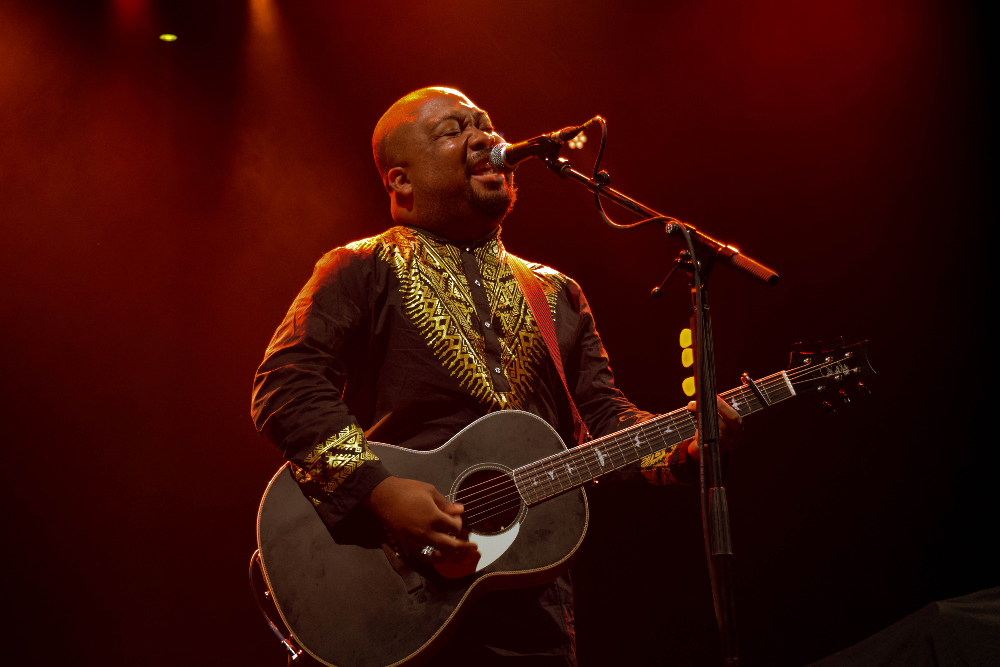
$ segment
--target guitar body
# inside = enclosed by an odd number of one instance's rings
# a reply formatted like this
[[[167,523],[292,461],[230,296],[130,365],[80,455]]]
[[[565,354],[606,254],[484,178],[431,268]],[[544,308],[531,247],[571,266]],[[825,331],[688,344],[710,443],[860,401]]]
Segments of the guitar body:
[[[396,476],[429,482],[445,495],[460,493],[464,485],[501,487],[511,500],[503,517],[493,514],[478,522],[466,501],[466,525],[473,529],[469,539],[479,544],[482,558],[474,571],[456,572],[407,558],[401,560],[383,546],[385,535],[376,519],[361,505],[334,526],[326,525],[285,464],[272,479],[263,498],[258,515],[258,540],[264,576],[283,620],[300,646],[324,664],[347,667],[417,664],[428,658],[454,627],[464,607],[487,590],[534,585],[550,581],[565,571],[585,534],[589,515],[584,489],[574,488],[529,509],[511,482],[502,486],[510,471],[567,450],[561,439],[544,420],[523,411],[502,411],[478,419],[436,450],[421,452],[370,442],[369,447]]]
[[[258,515],[258,542],[264,575],[283,620],[298,644],[324,664],[340,667],[382,666],[421,663],[443,642],[470,601],[487,590],[545,583],[565,571],[584,537],[589,517],[583,483],[685,441],[696,434],[697,418],[683,407],[568,450],[549,424],[526,412],[504,411],[483,416],[433,452],[420,452],[369,442],[370,447],[396,476],[426,481],[464,505],[463,524],[483,556],[477,564],[445,566],[399,557],[384,544],[386,538],[378,521],[361,504],[335,525],[326,525],[286,465],[271,479]],[[742,417],[806,392],[817,392],[831,401],[849,401],[848,389],[858,395],[866,390],[860,378],[875,374],[866,357],[866,340],[844,347],[841,341],[831,349],[806,352],[798,345],[791,354],[789,369],[743,385],[720,395]]]

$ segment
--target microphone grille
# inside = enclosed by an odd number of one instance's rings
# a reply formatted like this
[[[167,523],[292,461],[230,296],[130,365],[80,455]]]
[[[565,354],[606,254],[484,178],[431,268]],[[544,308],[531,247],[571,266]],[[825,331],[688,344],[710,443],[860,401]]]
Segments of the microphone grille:
[[[491,150],[489,159],[492,166],[499,172],[510,172],[514,169],[508,165],[505,160],[505,149],[510,145],[506,143],[499,143],[494,145]]]

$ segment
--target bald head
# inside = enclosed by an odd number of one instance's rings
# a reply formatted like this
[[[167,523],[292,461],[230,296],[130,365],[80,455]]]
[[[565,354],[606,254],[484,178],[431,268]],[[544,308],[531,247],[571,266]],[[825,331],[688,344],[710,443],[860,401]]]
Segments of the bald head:
[[[487,113],[457,89],[429,86],[410,93],[393,104],[378,121],[372,137],[373,156],[389,198],[392,217],[399,224],[409,224],[433,230],[450,239],[474,239],[499,226],[516,198],[512,174],[499,174],[489,163],[490,150],[500,140]]]
[[[372,138],[372,150],[375,163],[383,182],[387,188],[386,177],[389,169],[400,164],[406,160],[404,148],[407,133],[412,130],[415,122],[419,120],[424,105],[429,101],[437,98],[450,96],[460,99],[471,106],[475,106],[468,97],[458,90],[451,88],[434,86],[422,88],[412,92],[396,101],[382,116],[376,125]]]

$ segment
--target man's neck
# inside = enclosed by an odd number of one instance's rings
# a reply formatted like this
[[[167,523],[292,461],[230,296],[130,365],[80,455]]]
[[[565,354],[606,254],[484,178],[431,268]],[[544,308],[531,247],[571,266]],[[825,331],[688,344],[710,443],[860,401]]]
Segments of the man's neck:
[[[437,240],[442,241],[457,246],[462,246],[477,247],[492,238],[499,235],[501,228],[499,224],[485,233],[473,238],[453,238],[442,234],[439,230],[426,228],[418,225],[410,224],[404,225],[418,231],[421,233]]]

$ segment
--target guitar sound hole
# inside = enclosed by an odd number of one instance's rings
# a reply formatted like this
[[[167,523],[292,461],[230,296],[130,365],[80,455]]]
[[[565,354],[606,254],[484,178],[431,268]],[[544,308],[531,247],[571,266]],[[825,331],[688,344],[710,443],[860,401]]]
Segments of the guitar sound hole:
[[[463,479],[456,494],[456,501],[465,505],[462,517],[464,527],[485,535],[499,533],[512,524],[520,513],[521,499],[511,476],[503,471],[488,469],[473,472]]]

